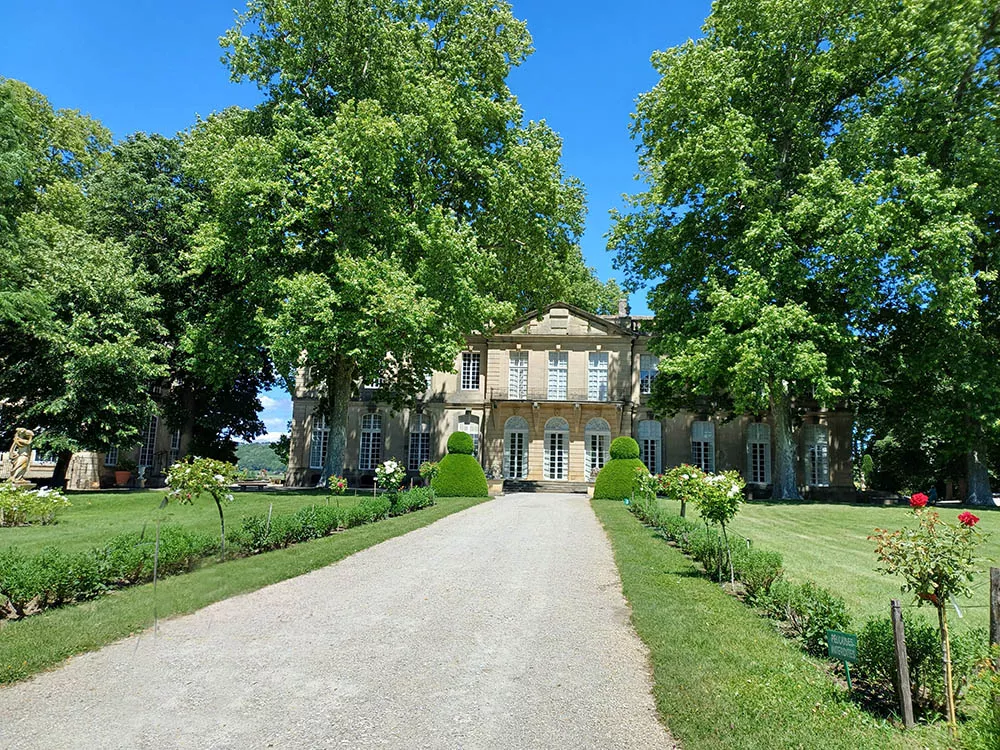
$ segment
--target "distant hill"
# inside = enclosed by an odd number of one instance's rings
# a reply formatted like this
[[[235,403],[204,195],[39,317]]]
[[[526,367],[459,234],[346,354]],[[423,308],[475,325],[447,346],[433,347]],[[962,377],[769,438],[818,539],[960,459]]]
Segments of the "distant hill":
[[[238,468],[255,472],[265,469],[270,473],[283,473],[287,467],[285,463],[281,461],[267,443],[252,443],[250,444],[242,444],[237,446],[237,460]]]

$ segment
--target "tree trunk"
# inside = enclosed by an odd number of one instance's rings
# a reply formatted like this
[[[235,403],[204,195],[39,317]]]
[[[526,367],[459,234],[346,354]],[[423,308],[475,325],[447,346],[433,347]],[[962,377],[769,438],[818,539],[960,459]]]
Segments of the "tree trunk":
[[[66,484],[66,478],[68,467],[72,457],[72,451],[60,451],[57,456],[57,460],[53,472],[50,486],[56,488],[65,488]]]
[[[783,394],[780,398],[772,398],[771,409],[774,425],[774,443],[775,457],[772,481],[772,499],[779,500],[788,499],[797,500],[801,499],[797,484],[796,473],[796,449],[792,426],[791,403],[787,395]]]
[[[319,482],[319,486],[327,486],[330,478],[343,475],[345,461],[347,430],[348,408],[354,376],[354,364],[339,356],[327,379],[327,400],[325,414],[329,431],[327,453],[323,471]]]
[[[989,474],[985,462],[986,451],[980,440],[972,447],[967,454],[967,480],[968,486],[966,502],[973,505],[990,506],[994,504],[990,485]]]

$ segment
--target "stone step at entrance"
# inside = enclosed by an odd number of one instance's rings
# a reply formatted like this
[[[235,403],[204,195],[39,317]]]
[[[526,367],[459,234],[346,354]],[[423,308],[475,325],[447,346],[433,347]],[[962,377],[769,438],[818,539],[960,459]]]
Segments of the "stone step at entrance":
[[[546,480],[505,480],[503,487],[505,494],[525,492],[565,493],[586,494],[590,485],[585,482],[577,482]]]

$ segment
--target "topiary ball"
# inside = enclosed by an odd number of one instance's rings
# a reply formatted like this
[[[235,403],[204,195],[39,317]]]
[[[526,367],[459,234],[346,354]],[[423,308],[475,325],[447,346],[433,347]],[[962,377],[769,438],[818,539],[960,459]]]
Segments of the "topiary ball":
[[[631,497],[636,488],[637,468],[646,468],[639,458],[617,458],[609,461],[599,472],[596,479],[593,498],[598,499],[621,500]]]
[[[474,442],[472,436],[465,432],[459,431],[453,433],[449,438],[447,442],[447,450],[449,454],[463,454],[472,455],[474,452]],[[636,456],[639,456],[637,451]]]
[[[627,436],[620,436],[612,441],[610,447],[610,455],[611,459],[637,459],[641,456],[639,446],[636,440]]]

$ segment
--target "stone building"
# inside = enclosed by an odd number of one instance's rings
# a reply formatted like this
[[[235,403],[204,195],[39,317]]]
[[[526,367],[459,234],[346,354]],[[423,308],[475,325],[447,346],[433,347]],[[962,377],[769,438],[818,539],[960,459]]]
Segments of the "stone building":
[[[472,335],[455,361],[454,372],[435,372],[412,408],[394,412],[379,400],[378,388],[362,386],[349,408],[345,473],[352,485],[370,486],[376,464],[391,457],[402,461],[414,478],[421,462],[443,457],[448,436],[458,430],[469,432],[487,476],[529,486],[533,483],[578,489],[582,483],[590,483],[606,461],[611,440],[620,435],[633,436],[640,444],[641,458],[654,474],[688,461],[711,471],[738,469],[759,494],[767,492],[773,464],[771,424],[746,416],[681,414],[658,420],[646,404],[658,358],[647,351],[648,336],[641,330],[644,319],[630,316],[621,308],[617,316],[597,316],[564,303],[556,303],[488,336]],[[803,491],[817,498],[851,498],[854,494],[851,466],[851,413],[817,409],[806,410],[798,432],[799,480]],[[325,458],[329,432],[322,417],[315,415],[317,398],[307,382],[298,382],[294,391],[288,484],[305,487],[317,483]]]

